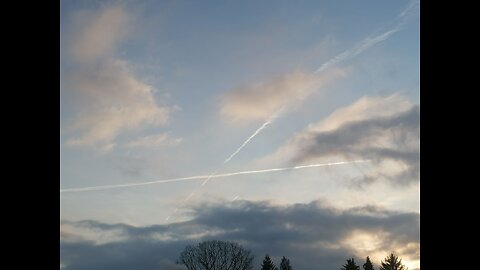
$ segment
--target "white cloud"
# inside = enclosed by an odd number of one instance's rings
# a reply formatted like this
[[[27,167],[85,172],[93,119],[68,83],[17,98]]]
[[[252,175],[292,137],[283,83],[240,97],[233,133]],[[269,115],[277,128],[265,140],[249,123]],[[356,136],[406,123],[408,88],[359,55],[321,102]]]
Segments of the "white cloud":
[[[223,117],[230,121],[241,123],[267,119],[280,109],[297,104],[302,101],[329,82],[340,77],[345,75],[345,70],[337,69],[332,69],[324,73],[317,75],[309,74],[302,72],[294,72],[281,76],[276,77],[266,81],[236,89],[230,92],[223,98],[220,112]]]
[[[108,6],[96,12],[88,11],[82,11],[75,14],[72,38],[68,40],[69,44],[69,51],[76,61],[88,61],[97,60],[101,58],[112,54],[117,44],[124,38],[125,38],[131,29],[129,24],[132,19],[126,11],[123,6],[117,5],[112,6]]]
[[[129,33],[132,19],[123,6],[117,5],[106,7],[99,11],[82,11],[75,14],[73,30],[67,35],[71,36],[67,48],[73,58],[74,68],[65,75],[63,85],[64,91],[72,93],[80,108],[74,118],[62,128],[69,136],[64,145],[73,147],[90,146],[104,152],[110,151],[117,145],[116,138],[122,133],[140,130],[149,127],[158,127],[168,123],[172,109],[168,106],[158,105],[154,96],[155,89],[150,85],[143,82],[132,72],[127,61],[115,57],[115,48]]]
[[[152,91],[152,87],[138,80],[129,70],[125,61],[119,60],[110,60],[103,63],[95,69],[89,69],[85,72],[75,74],[74,80],[71,87],[86,97],[86,102],[81,113],[71,126],[67,126],[67,130],[81,132],[80,136],[74,137],[68,140],[66,144],[70,146],[77,146],[103,144],[111,144],[118,134],[125,131],[129,131],[148,126],[159,126],[167,123],[169,119],[170,108],[158,106],[155,101]]]
[[[128,237],[123,230],[115,227],[108,229],[103,228],[99,228],[87,222],[82,223],[80,222],[74,223],[68,222],[64,222],[60,224],[60,240],[67,243],[84,242],[89,242],[95,245],[100,245],[110,243],[126,241]]]
[[[333,130],[348,122],[364,120],[376,117],[389,117],[400,112],[405,111],[411,107],[413,103],[397,94],[394,94],[388,97],[363,97],[350,105],[336,110],[323,120],[311,126],[310,129],[317,132]]]
[[[389,97],[364,97],[348,106],[338,109],[324,119],[297,133],[274,153],[259,160],[262,165],[270,164],[301,163],[306,161],[315,162],[326,162],[334,160],[365,158],[373,159],[372,170],[364,172],[362,177],[355,180],[360,183],[369,183],[382,178],[392,180],[397,183],[409,183],[418,177],[419,163],[419,142],[418,107],[398,95],[393,95]]]
[[[158,134],[141,137],[135,140],[133,140],[125,144],[125,147],[132,148],[153,148],[165,146],[175,146],[181,143],[182,139],[180,138],[175,138],[171,137],[168,133],[160,133],[162,134]]]
[[[287,163],[303,145],[305,141],[313,140],[315,133],[332,131],[349,122],[365,120],[378,117],[388,117],[400,112],[405,111],[412,107],[412,103],[406,99],[396,94],[386,97],[363,97],[351,104],[337,109],[328,116],[317,123],[310,124],[307,128],[298,132],[284,144],[277,149],[275,153],[262,158],[258,162],[266,165]],[[335,156],[330,157],[335,159]]]

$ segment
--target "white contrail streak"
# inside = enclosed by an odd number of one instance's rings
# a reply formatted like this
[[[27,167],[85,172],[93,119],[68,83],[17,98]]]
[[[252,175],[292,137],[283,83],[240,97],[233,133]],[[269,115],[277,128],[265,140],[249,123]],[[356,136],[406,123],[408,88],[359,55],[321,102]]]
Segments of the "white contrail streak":
[[[283,112],[284,108],[285,107],[280,108],[280,109],[270,116],[270,118],[257,129],[241,146],[225,160],[223,164],[224,164],[228,163],[231,159],[243,149],[254,137],[269,125],[272,123],[275,118],[276,118]]]
[[[318,73],[323,71],[328,68],[334,65],[351,57],[353,57],[372,47],[378,43],[388,39],[391,35],[399,30],[399,24],[392,29],[383,33],[372,38],[368,37],[361,42],[355,46],[343,52],[321,65],[314,73]]]
[[[419,1],[417,0],[411,0],[406,8],[401,13],[398,17],[400,18],[404,17],[410,13],[411,13],[411,11],[419,5]]]
[[[271,120],[268,120],[253,133],[241,146],[224,161],[224,164],[228,163],[236,154],[242,150],[242,148],[246,146],[259,132],[265,128],[270,124],[271,124]]]
[[[271,117],[263,124],[246,140],[244,142],[239,148],[235,151],[224,161],[222,165],[224,165],[231,161],[231,159],[239,153],[248,143],[264,129],[273,122],[273,120],[279,116],[283,110],[283,106],[282,108],[278,110],[278,111],[271,115]],[[208,183],[211,178],[215,176],[218,170],[218,169],[211,174],[210,174],[208,178],[204,180],[204,182],[200,185],[203,186]]]
[[[284,171],[295,170],[307,168],[341,165],[347,164],[358,163],[370,162],[370,160],[356,160],[352,161],[346,161],[330,163],[326,163],[305,165],[290,167],[277,168],[258,170],[254,170],[235,172],[219,174],[211,176],[204,175],[187,177],[167,179],[163,180],[159,180],[147,182],[135,183],[112,185],[99,186],[91,187],[78,188],[62,189],[60,191],[61,193],[70,192],[78,192],[95,191],[112,189],[121,188],[126,188],[130,187],[150,185],[155,184],[162,184],[203,179],[210,177],[211,178],[223,178],[233,176],[264,173]],[[189,196],[189,197],[193,196],[193,193]]]
[[[391,29],[387,31],[373,37],[368,37],[366,38],[356,45],[339,54],[321,65],[314,73],[318,73],[323,71],[328,68],[338,63],[347,59],[355,56],[361,53],[379,43],[388,39],[391,35],[400,30],[401,26],[405,23],[405,19],[407,15],[411,13],[417,5],[419,1],[413,0],[409,4],[398,16],[401,20]]]

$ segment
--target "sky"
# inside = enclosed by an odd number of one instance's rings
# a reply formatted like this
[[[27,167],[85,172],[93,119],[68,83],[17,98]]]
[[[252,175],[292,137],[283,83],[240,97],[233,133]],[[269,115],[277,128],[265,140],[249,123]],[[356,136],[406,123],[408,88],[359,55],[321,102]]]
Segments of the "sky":
[[[308,270],[337,269],[353,256],[360,265],[369,255],[376,268],[390,252],[395,252],[411,270],[419,269],[420,183],[419,70],[419,0],[385,1],[234,1],[140,0],[106,1],[62,0],[60,14],[60,247],[61,269],[182,269],[174,263],[185,246],[212,239],[236,241],[254,253],[256,269],[267,252],[278,265],[282,256],[289,258],[294,268]]]

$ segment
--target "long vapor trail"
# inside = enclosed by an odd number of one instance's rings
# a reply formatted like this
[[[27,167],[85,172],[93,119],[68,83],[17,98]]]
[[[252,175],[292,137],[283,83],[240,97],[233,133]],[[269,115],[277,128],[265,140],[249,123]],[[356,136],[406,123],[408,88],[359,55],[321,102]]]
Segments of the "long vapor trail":
[[[355,56],[361,53],[379,43],[388,39],[391,35],[400,30],[401,26],[405,23],[408,16],[418,5],[418,0],[411,0],[407,6],[396,18],[399,22],[391,29],[387,31],[373,37],[368,37],[363,40],[358,44],[334,57],[321,65],[318,69],[313,72],[313,74],[319,73],[325,70],[338,63]],[[271,123],[284,108],[283,108],[275,113],[252,134],[241,146],[224,161],[223,166],[227,163],[236,155],[256,136]],[[205,186],[211,178],[216,178],[221,175],[216,175],[218,169],[205,178],[201,186]],[[169,216],[167,219],[171,218]]]
[[[413,0],[409,4],[399,15],[397,18],[401,20],[391,29],[373,37],[368,37],[364,39],[356,45],[348,49],[329,60],[321,65],[318,69],[314,71],[314,74],[321,72],[334,65],[347,59],[355,56],[374,46],[379,43],[388,39],[391,35],[400,30],[402,25],[405,24],[405,20],[408,15],[417,7],[419,1]]]
[[[283,106],[282,108],[277,111],[273,114],[272,114],[270,118],[259,127],[248,139],[244,141],[240,147],[235,151],[226,159],[225,160],[222,165],[224,165],[231,161],[233,157],[235,157],[248,143],[264,129],[273,122],[275,118],[276,118],[283,112],[284,108]],[[215,171],[207,177],[201,185],[202,186],[203,186],[208,183],[208,182],[212,177],[216,175],[218,169]]]
[[[351,57],[355,56],[372,47],[378,43],[385,40],[394,33],[400,29],[398,25],[392,29],[383,33],[372,38],[369,37],[364,39],[364,40],[355,46],[343,52],[321,65],[314,73],[318,73],[323,71],[328,68],[334,65]]]
[[[270,169],[254,170],[235,172],[225,173],[213,175],[203,175],[187,177],[175,178],[145,182],[137,183],[132,183],[113,185],[109,185],[89,187],[79,188],[61,189],[60,191],[61,193],[72,192],[77,192],[96,191],[113,189],[120,188],[127,188],[132,187],[149,185],[156,184],[163,184],[175,182],[181,182],[185,181],[198,180],[208,178],[222,178],[241,175],[256,174],[284,171],[295,170],[309,168],[331,166],[359,163],[370,162],[370,160],[356,160],[352,161],[346,161],[330,163],[325,163],[305,165],[290,167],[274,168]],[[190,196],[189,197],[193,196],[193,192]]]
[[[284,111],[285,107],[281,107],[281,108],[271,115],[269,119],[260,126],[244,143],[233,153],[225,160],[223,164],[225,164],[227,163],[237,154],[258,134],[269,125],[278,117],[279,117],[282,112]]]
[[[270,124],[271,124],[272,121],[269,119],[254,132],[241,146],[224,161],[224,164],[228,163],[235,155],[243,149],[256,135]]]

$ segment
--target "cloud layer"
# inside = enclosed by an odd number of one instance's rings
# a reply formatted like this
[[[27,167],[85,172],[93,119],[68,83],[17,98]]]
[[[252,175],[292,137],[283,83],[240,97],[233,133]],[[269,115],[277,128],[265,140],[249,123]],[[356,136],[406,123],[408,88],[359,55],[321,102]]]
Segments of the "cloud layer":
[[[354,256],[361,260],[367,255],[371,256],[376,264],[389,252],[393,250],[412,265],[419,262],[419,215],[414,213],[402,213],[389,211],[370,206],[360,207],[342,210],[329,207],[318,201],[307,204],[296,204],[285,206],[276,206],[266,202],[236,201],[228,203],[202,205],[191,209],[193,219],[187,222],[165,225],[155,225],[147,227],[135,227],[123,224],[111,225],[93,221],[71,222],[62,221],[61,226],[61,259],[66,269],[154,269],[181,269],[173,263],[185,246],[202,240],[213,239],[230,240],[235,241],[252,250],[256,257],[255,264],[260,265],[262,257],[267,251],[276,261],[284,255],[290,258],[295,268],[302,269],[334,269],[340,267],[346,258]]]

